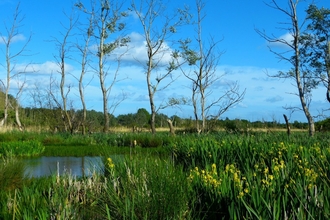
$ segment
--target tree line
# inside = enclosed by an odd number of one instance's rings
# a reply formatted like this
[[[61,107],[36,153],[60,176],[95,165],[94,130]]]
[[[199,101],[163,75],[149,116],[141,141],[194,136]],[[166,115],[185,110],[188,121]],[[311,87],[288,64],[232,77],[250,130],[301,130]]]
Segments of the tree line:
[[[60,113],[61,109],[35,108],[26,107],[19,109],[24,128],[35,128],[33,129],[53,132],[67,132]],[[208,126],[205,130],[205,132],[216,132],[222,130],[230,132],[243,133],[247,133],[256,129],[260,129],[267,132],[278,129],[286,129],[286,124],[275,120],[271,121],[259,120],[253,122],[243,119],[232,119],[226,118],[213,121],[207,121]],[[135,132],[151,132],[150,126],[151,120],[151,115],[146,109],[142,108],[135,113],[121,114],[116,116],[109,114],[109,126],[113,129],[109,129],[115,132],[124,128],[124,131]],[[167,119],[171,120],[176,131],[180,133],[196,133],[195,126],[196,123],[192,117],[188,118],[182,118],[176,115],[169,116],[161,113],[157,113],[155,119],[155,124],[156,128],[166,128],[168,131],[168,124]],[[104,123],[103,112],[92,110],[87,110],[86,112],[85,129],[87,134],[103,131]],[[77,134],[83,134],[82,126],[81,122],[83,117],[83,110],[76,110],[70,113],[75,115],[75,120],[72,121],[73,130],[72,133]],[[330,131],[330,125],[329,120],[324,120],[316,123],[317,131]],[[291,125],[291,129],[297,129],[304,130],[308,129],[308,123],[295,121]],[[14,111],[10,111],[8,118],[8,125],[14,128],[19,128],[15,120],[15,116]],[[0,114],[3,114],[3,109],[0,110]]]

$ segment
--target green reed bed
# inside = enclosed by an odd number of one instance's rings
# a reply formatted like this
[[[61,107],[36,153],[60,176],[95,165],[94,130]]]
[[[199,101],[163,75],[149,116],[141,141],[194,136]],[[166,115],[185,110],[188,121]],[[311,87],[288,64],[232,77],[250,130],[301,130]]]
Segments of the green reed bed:
[[[258,133],[247,135],[237,135],[225,133],[219,133],[207,135],[178,135],[173,137],[163,134],[154,136],[147,134],[109,134],[95,134],[76,141],[80,144],[68,145],[81,136],[73,137],[57,134],[53,137],[44,135],[37,139],[47,147],[57,148],[58,152],[68,150],[66,155],[78,151],[87,152],[88,148],[96,150],[98,146],[100,153],[104,158],[104,174],[94,174],[90,177],[78,178],[68,175],[26,180],[23,176],[24,167],[15,161],[9,161],[0,165],[0,219],[172,219],[329,219],[330,215],[329,205],[330,197],[330,153],[329,134],[318,134],[313,138],[309,138],[306,134],[294,133],[289,137],[284,133]],[[114,152],[121,152],[125,152],[120,160],[110,159]],[[16,168],[16,172],[7,172]],[[48,143],[43,141],[48,137]],[[147,147],[147,143],[154,143]],[[117,145],[113,146],[116,140]]]
[[[63,176],[55,176],[44,178],[27,180],[23,187],[4,193],[2,191],[1,211],[0,218],[3,219],[93,219],[101,219],[95,210],[97,204],[96,202],[99,195],[102,194],[105,184],[98,175],[94,174],[93,176],[86,178],[76,178],[68,174]]]
[[[125,160],[115,161],[107,157],[105,167],[105,176],[94,174],[93,176],[84,178],[75,178],[69,175],[59,176],[53,176],[48,178],[32,179],[25,181],[23,186],[9,191],[1,191],[1,210],[0,219],[111,219],[194,219],[191,215],[192,211],[190,204],[192,192],[186,175],[181,168],[173,165],[172,161],[162,159],[151,154],[127,156]]]
[[[4,142],[0,142],[0,156],[6,157],[15,156],[35,156],[41,154],[44,150],[45,149],[43,145],[38,141],[32,140],[28,140],[30,141],[16,141]]]
[[[106,193],[102,195],[100,201],[103,206],[103,212],[107,213],[108,219],[190,219],[192,211],[189,202],[191,199],[191,193],[189,185],[187,181],[186,176],[182,169],[178,167],[174,167],[173,163],[169,160],[165,160],[149,155],[140,155],[133,157],[127,157],[123,163],[114,163],[109,157],[106,164],[106,172],[107,184]]]
[[[135,147],[146,148],[158,148],[170,145],[172,138],[167,134],[162,133],[155,135],[148,133],[109,133],[111,134],[98,133],[87,135],[76,134],[72,135],[67,133],[58,133],[56,134],[46,133],[18,132],[14,132],[0,133],[0,156],[34,156],[38,155],[47,156],[98,156],[102,154],[106,151],[113,154],[117,153],[121,154],[130,152],[129,148]]]
[[[173,152],[177,163],[183,164],[189,175],[188,179],[195,192],[195,206],[201,218],[214,219],[325,219],[330,217],[329,202],[330,184],[329,177],[329,164],[330,148],[326,141],[322,143],[320,138],[308,139],[299,135],[288,138],[284,135],[278,134],[274,135],[259,134],[247,136],[208,136],[197,138],[187,138],[173,145]]]

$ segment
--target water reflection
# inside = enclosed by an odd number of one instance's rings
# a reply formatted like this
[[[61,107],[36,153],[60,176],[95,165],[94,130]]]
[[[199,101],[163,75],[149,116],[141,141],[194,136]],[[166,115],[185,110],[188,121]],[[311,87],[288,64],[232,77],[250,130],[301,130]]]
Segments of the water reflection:
[[[74,176],[80,177],[85,176],[90,176],[94,171],[99,173],[103,170],[104,166],[101,157],[39,157],[37,158],[25,158],[24,163],[26,168],[25,175],[29,177],[36,177],[49,176],[55,174],[63,175],[64,173],[68,173]]]

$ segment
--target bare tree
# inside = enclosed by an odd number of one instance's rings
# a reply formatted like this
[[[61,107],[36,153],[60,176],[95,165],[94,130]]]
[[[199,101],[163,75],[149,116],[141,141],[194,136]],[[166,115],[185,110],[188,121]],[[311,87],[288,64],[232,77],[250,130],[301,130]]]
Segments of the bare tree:
[[[33,106],[34,110],[38,112],[42,118],[41,125],[48,126],[54,133],[60,128],[62,131],[62,126],[65,126],[62,123],[64,117],[62,107],[60,101],[59,93],[59,89],[56,84],[56,80],[52,74],[49,78],[49,82],[46,87],[42,82],[37,81],[29,90],[29,95],[31,99],[31,106]]]
[[[62,111],[64,125],[66,130],[68,129],[73,134],[74,128],[72,120],[73,116],[68,109],[68,96],[71,89],[71,85],[66,85],[66,78],[69,73],[68,72],[66,67],[67,61],[70,57],[69,52],[72,47],[72,45],[69,38],[73,35],[73,29],[77,23],[77,19],[75,19],[72,15],[68,17],[69,21],[69,26],[65,27],[62,25],[65,30],[63,33],[61,32],[62,39],[55,38],[56,45],[58,49],[58,55],[55,56],[59,69],[58,73],[60,74],[60,82],[59,86],[61,98],[61,103],[58,104]]]
[[[232,107],[243,100],[245,91],[241,92],[239,90],[239,86],[237,81],[233,83],[228,83],[228,87],[220,96],[214,96],[212,88],[224,75],[217,75],[217,68],[222,52],[218,51],[217,48],[219,41],[210,40],[209,44],[206,45],[202,37],[202,22],[205,17],[203,10],[205,6],[204,0],[196,0],[197,15],[196,28],[196,34],[197,50],[191,49],[190,43],[192,42],[191,40],[181,41],[182,56],[188,63],[191,68],[188,72],[185,68],[181,68],[183,73],[192,83],[192,95],[191,100],[192,102],[196,129],[198,133],[203,132],[206,128],[206,123],[207,119],[212,121],[217,119],[224,113]],[[200,126],[200,120],[202,123]]]
[[[178,56],[177,52],[172,52],[170,48],[167,44],[170,38],[177,30],[177,28],[186,23],[189,16],[186,10],[177,10],[173,16],[166,15],[166,6],[162,1],[156,0],[141,0],[139,5],[136,5],[134,0],[131,5],[133,12],[135,12],[138,17],[143,30],[143,36],[146,42],[147,54],[147,60],[145,63],[141,62],[145,69],[145,73],[147,84],[151,113],[151,130],[154,135],[156,132],[155,123],[155,119],[157,111],[166,107],[167,104],[156,107],[154,99],[156,92],[168,88],[175,79],[172,72],[178,68],[175,58]],[[164,64],[163,61],[164,57],[169,54],[171,54],[171,59],[168,64]],[[157,21],[161,23],[161,27],[155,25]],[[170,80],[162,85],[160,84],[169,79]]]
[[[98,62],[97,68],[94,69],[98,76],[102,93],[103,101],[104,125],[103,131],[106,133],[109,129],[109,100],[111,92],[114,86],[118,81],[122,80],[119,76],[119,70],[122,56],[127,52],[116,54],[113,52],[118,48],[126,46],[129,41],[127,37],[118,36],[121,31],[125,28],[125,24],[119,21],[128,14],[121,12],[121,6],[120,2],[113,3],[108,0],[98,0],[96,1],[91,1],[92,9],[89,10],[80,2],[75,5],[84,12],[92,16],[93,18],[93,27],[88,31],[91,31],[97,46],[97,51],[96,55]],[[119,104],[125,99],[124,93],[120,98],[116,99],[114,98],[110,108],[114,111]],[[107,63],[110,59],[111,54],[112,58],[117,65],[115,70],[111,70]],[[111,35],[114,38],[109,39]]]
[[[300,39],[301,35],[300,31],[304,23],[300,24],[298,19],[297,12],[297,8],[300,1],[298,0],[287,0],[288,5],[288,9],[284,7],[280,6],[276,0],[271,0],[271,2],[267,5],[272,8],[281,12],[290,19],[290,23],[283,23],[288,27],[284,28],[291,35],[291,40],[278,38],[272,35],[272,36],[267,35],[264,31],[256,30],[259,35],[270,43],[278,43],[286,46],[290,49],[288,50],[293,53],[294,54],[290,56],[286,56],[288,51],[284,53],[275,51],[270,47],[270,51],[276,55],[280,60],[286,61],[292,65],[292,69],[287,72],[281,72],[271,77],[286,78],[293,79],[298,90],[297,96],[300,98],[301,108],[295,107],[287,107],[287,109],[294,111],[298,109],[303,111],[307,119],[309,126],[309,135],[313,137],[315,130],[314,121],[312,116],[309,110],[309,105],[311,101],[311,91],[316,85],[311,81],[310,72],[303,70],[301,60],[301,46]]]
[[[84,45],[79,45],[77,42],[77,47],[81,54],[81,60],[80,62],[81,66],[81,70],[80,75],[78,80],[79,82],[79,90],[80,98],[82,105],[82,118],[81,122],[82,130],[82,134],[84,135],[86,131],[86,123],[87,111],[84,93],[84,77],[87,71],[88,66],[88,62],[89,48],[91,38],[93,33],[93,29],[94,15],[93,13],[89,14],[88,13],[88,18],[87,33],[85,28],[82,28],[81,31],[83,36],[82,36],[84,40]],[[75,5],[78,6],[79,8],[79,5]],[[95,10],[90,10],[93,11]]]
[[[17,77],[22,74],[26,73],[29,65],[26,65],[23,69],[19,70],[16,69],[16,62],[15,64],[17,58],[22,56],[26,56],[25,52],[27,52],[27,47],[31,40],[32,36],[31,33],[27,39],[26,39],[20,31],[24,18],[24,16],[21,16],[20,3],[18,3],[13,16],[13,20],[11,26],[4,25],[6,32],[4,33],[0,33],[1,40],[0,43],[3,43],[5,46],[5,51],[4,51],[6,59],[6,63],[4,67],[6,70],[6,81],[1,81],[3,85],[5,93],[4,117],[0,122],[0,126],[6,125],[8,118],[8,111],[10,107],[9,93],[10,89],[11,80],[15,77]],[[12,45],[22,39],[26,42],[16,51],[12,52]],[[19,115],[15,118],[18,119],[17,123],[20,124]],[[23,90],[22,86],[19,90]]]

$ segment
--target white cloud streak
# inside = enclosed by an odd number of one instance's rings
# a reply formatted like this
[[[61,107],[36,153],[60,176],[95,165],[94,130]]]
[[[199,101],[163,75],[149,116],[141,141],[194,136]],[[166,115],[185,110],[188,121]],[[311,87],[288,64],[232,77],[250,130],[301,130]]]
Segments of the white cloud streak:
[[[22,34],[18,34],[14,36],[13,36],[11,40],[11,43],[17,43],[15,42],[25,41],[26,39],[26,37]],[[6,36],[0,36],[0,44],[7,44],[8,40],[8,37]]]

